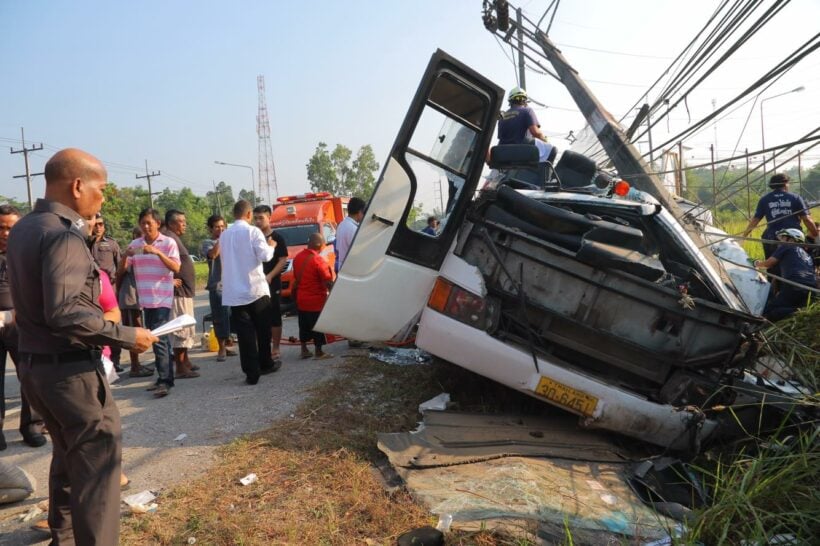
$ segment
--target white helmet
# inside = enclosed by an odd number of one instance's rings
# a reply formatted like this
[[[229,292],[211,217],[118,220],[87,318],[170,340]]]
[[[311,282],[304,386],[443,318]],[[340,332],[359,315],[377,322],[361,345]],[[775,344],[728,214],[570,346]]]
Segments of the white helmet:
[[[776,236],[786,236],[791,238],[798,242],[803,243],[805,242],[805,236],[803,232],[799,229],[793,228],[786,228],[788,229],[783,229],[776,232]]]
[[[508,95],[508,102],[527,102],[528,98],[526,90],[520,87],[515,87],[511,89]]]

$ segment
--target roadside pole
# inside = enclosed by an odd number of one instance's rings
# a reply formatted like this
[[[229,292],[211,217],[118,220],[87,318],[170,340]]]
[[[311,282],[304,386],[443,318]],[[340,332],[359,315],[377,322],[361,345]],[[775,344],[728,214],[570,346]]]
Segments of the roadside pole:
[[[44,148],[41,142],[39,145],[33,145],[28,149],[25,144],[24,128],[21,126],[21,136],[22,148],[19,150],[10,149],[10,153],[13,154],[22,153],[24,157],[25,171],[25,175],[17,175],[12,178],[26,178],[29,210],[33,209],[33,202],[31,182],[31,177],[43,175],[45,173],[31,173],[28,156],[30,152],[41,150]]]

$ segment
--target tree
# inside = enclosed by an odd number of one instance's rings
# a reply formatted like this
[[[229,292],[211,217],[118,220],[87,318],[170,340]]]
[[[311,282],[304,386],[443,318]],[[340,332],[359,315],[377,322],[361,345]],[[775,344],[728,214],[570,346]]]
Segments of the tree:
[[[261,198],[256,196],[255,192],[243,189],[239,191],[238,200],[245,200],[251,203],[254,207],[261,203]]]
[[[312,191],[326,191],[336,195],[350,196],[355,195],[367,200],[372,193],[375,182],[374,172],[380,168],[370,145],[362,146],[358,151],[355,159],[351,162],[352,154],[351,150],[343,145],[337,144],[332,152],[328,151],[327,143],[319,142],[313,155],[307,164],[307,175]]]

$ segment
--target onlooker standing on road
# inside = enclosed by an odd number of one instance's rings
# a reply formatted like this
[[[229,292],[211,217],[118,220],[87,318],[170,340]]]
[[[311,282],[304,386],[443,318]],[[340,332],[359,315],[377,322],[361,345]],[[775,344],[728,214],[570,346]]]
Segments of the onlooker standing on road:
[[[13,304],[9,281],[6,254],[9,233],[20,217],[18,209],[9,205],[0,205],[0,451],[6,449],[6,442],[2,431],[5,415],[5,378],[7,355],[10,355],[16,370],[19,359],[17,352],[18,344],[17,328],[14,321]],[[32,409],[25,395],[21,390],[20,395],[21,401],[19,430],[26,444],[32,447],[39,447],[45,444],[46,440],[42,433],[43,427],[42,418]]]
[[[165,220],[165,227],[161,232],[175,241],[179,251],[180,267],[179,271],[174,273],[174,305],[171,320],[185,314],[194,317],[195,273],[193,261],[187,248],[182,242],[181,237],[187,231],[187,222],[184,212],[174,209],[166,211]],[[189,326],[171,334],[171,337],[176,365],[176,378],[182,379],[199,377],[198,368],[191,363],[188,351],[193,347],[195,340],[195,326]]]
[[[131,265],[133,268],[139,301],[144,313],[146,327],[152,330],[169,321],[174,302],[174,291],[173,274],[179,272],[181,266],[177,244],[173,239],[160,233],[160,215],[154,208],[146,208],[139,214],[139,223],[143,236],[130,243],[121,262],[120,275]],[[154,390],[154,396],[158,398],[166,396],[174,385],[174,373],[169,335],[159,337],[153,345],[157,378],[155,385],[148,390]]]
[[[356,232],[360,224],[364,217],[364,210],[367,204],[360,198],[354,197],[348,202],[347,212],[348,214],[338,226],[337,229],[335,242],[336,254],[336,262],[335,269],[337,273],[340,270],[346,258]]]
[[[146,330],[121,326],[105,320],[99,304],[100,278],[86,242],[85,219],[99,212],[108,175],[99,160],[81,150],[67,149],[56,153],[45,165],[45,199],[39,199],[32,212],[16,224],[9,239],[8,252],[9,272],[19,334],[19,373],[22,387],[32,406],[43,416],[53,443],[53,456],[49,478],[49,523],[52,530],[52,544],[117,544],[119,535],[121,449],[121,430],[119,413],[105,378],[101,374],[101,345],[120,344],[142,352],[157,339]]]
[[[91,252],[97,264],[108,276],[112,284],[116,285],[117,280],[116,275],[121,256],[121,251],[119,245],[116,240],[105,235],[106,229],[102,214],[97,213],[91,234],[92,240]],[[121,354],[121,348],[114,345],[111,349],[111,359],[117,372],[123,371],[120,366]]]
[[[275,242],[267,240],[260,230],[252,225],[252,206],[248,201],[240,200],[234,205],[233,212],[235,221],[220,237],[220,251],[222,258],[223,291],[222,296],[223,305],[231,306],[231,321],[238,338],[240,362],[248,384],[257,385],[260,375],[277,370],[271,359],[270,347],[271,343],[270,290],[263,271],[262,264],[272,259],[275,251]]]
[[[226,223],[221,215],[212,215],[207,219],[207,224],[211,238],[204,240],[201,246],[201,254],[206,257],[209,271],[206,288],[209,292],[209,301],[214,332],[218,342],[218,352],[217,361],[225,361],[227,355],[234,356],[233,352],[228,350],[226,346],[230,336],[230,309],[222,303],[222,276],[221,249],[219,239],[226,228]]]
[[[271,330],[272,342],[271,357],[275,366],[281,366],[281,358],[280,343],[282,336],[282,315],[280,303],[281,281],[281,274],[287,265],[288,251],[286,240],[271,227],[270,220],[272,209],[266,205],[259,205],[253,209],[254,224],[259,228],[268,240],[275,241],[275,250],[273,258],[262,266],[270,289],[271,305]]]
[[[783,229],[799,229],[802,220],[811,237],[818,237],[818,230],[810,215],[808,206],[802,197],[789,191],[789,177],[784,174],[775,174],[770,178],[769,186],[772,190],[759,200],[754,214],[741,236],[746,238],[764,217],[768,223],[762,235],[762,239],[774,242],[770,243],[763,243],[764,256],[767,260],[778,247],[776,234]]]
[[[133,327],[142,327],[142,313],[139,301],[136,283],[133,271],[133,265],[129,265],[127,269],[120,273],[117,284],[117,296],[118,304],[121,314],[122,324]],[[141,366],[139,359],[139,353],[133,351],[129,351],[130,356],[131,368],[129,375],[130,378],[147,377],[153,375],[153,370]],[[132,231],[132,240],[140,238],[142,233],[139,227],[135,227]]]
[[[335,274],[327,262],[320,254],[325,244],[322,234],[314,233],[310,237],[307,247],[294,257],[293,263],[295,298],[298,312],[299,334],[301,345],[301,355],[303,359],[312,356],[306,344],[312,340],[315,346],[315,358],[320,359],[330,358],[333,356],[323,352],[322,347],[327,343],[324,334],[313,330],[328,296],[328,292],[335,278]]]

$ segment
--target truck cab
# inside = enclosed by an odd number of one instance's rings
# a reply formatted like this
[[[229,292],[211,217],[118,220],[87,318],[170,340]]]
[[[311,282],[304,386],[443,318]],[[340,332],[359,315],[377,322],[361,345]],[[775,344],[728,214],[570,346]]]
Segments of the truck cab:
[[[291,291],[293,278],[292,261],[296,254],[305,248],[311,234],[321,232],[328,243],[322,254],[333,268],[336,257],[333,242],[335,240],[336,228],[346,214],[349,197],[337,197],[328,192],[315,192],[279,197],[277,205],[272,210],[270,223],[272,228],[285,239],[288,249],[288,260],[286,268],[281,277],[282,285],[280,297],[283,308],[287,309],[292,306]]]

